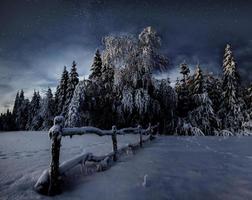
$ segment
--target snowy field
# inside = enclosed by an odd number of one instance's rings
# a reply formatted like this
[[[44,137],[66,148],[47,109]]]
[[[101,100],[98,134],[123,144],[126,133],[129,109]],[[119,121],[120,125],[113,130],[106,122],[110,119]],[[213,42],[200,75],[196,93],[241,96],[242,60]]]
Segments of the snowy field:
[[[50,142],[46,132],[11,132],[9,133],[0,133],[0,199],[22,199],[26,200],[45,199],[98,200],[125,199],[143,200],[148,199],[191,199],[195,200],[208,199],[227,199],[231,200],[246,199],[252,199],[252,137],[231,137],[227,138],[219,137],[160,137],[151,143],[146,144],[144,148],[137,151],[135,155],[125,155],[114,165],[107,171],[86,176],[80,173],[80,169],[76,169],[69,173],[66,179],[67,183],[64,187],[64,192],[60,195],[52,198],[40,195],[33,191],[33,186],[44,169],[48,167],[50,160]],[[84,152],[92,152],[97,155],[104,154],[111,151],[111,137],[85,136],[76,136],[71,139],[67,138],[63,138],[61,152],[61,161],[71,158],[71,157]],[[139,140],[137,136],[120,136],[118,140],[120,145]],[[144,177],[147,177],[146,185],[143,187]]]

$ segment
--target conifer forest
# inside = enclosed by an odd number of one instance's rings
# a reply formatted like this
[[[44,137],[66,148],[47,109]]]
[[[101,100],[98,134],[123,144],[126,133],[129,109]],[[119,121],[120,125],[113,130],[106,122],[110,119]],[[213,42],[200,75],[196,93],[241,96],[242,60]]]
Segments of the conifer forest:
[[[252,90],[251,85],[243,85],[238,71],[239,67],[235,59],[235,53],[229,43],[223,50],[222,74],[219,76],[202,70],[199,62],[193,72],[187,62],[183,60],[178,68],[181,75],[177,78],[176,83],[172,86],[169,79],[169,73],[163,78],[156,78],[156,74],[160,74],[169,68],[169,60],[159,51],[162,41],[153,27],[146,27],[139,35],[133,36],[125,35],[107,36],[103,38],[103,49],[95,51],[92,65],[90,67],[90,76],[86,79],[79,79],[78,70],[78,65],[74,60],[70,69],[64,67],[55,94],[49,87],[44,97],[36,89],[31,99],[27,99],[22,88],[17,93],[14,102],[13,110],[9,110],[5,113],[1,114],[0,123],[1,130],[48,130],[53,124],[53,118],[58,115],[65,116],[65,127],[93,126],[104,128],[110,128],[114,123],[121,127],[132,126],[139,124],[160,123],[160,133],[167,135],[246,135],[250,134],[252,111]]]

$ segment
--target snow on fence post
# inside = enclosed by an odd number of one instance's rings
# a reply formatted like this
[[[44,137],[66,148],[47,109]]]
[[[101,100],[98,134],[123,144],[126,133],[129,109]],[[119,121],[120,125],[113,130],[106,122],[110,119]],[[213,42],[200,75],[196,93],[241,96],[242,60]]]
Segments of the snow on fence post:
[[[141,148],[143,145],[142,133],[142,129],[141,125],[138,125],[138,128],[137,126],[139,135],[140,139],[139,137],[140,141],[139,142]]]
[[[59,178],[59,162],[60,148],[61,144],[62,130],[64,122],[64,118],[61,116],[56,116],[54,119],[54,123],[53,127],[50,128],[49,132],[49,136],[52,141],[51,152],[52,156],[51,161],[49,173],[50,182],[48,191],[48,195],[52,196],[53,195],[60,193]]]
[[[117,159],[117,135],[116,137],[117,130],[115,125],[113,126],[112,127],[112,132],[111,139],[112,137],[113,150],[114,154],[113,157],[113,161],[116,161]]]

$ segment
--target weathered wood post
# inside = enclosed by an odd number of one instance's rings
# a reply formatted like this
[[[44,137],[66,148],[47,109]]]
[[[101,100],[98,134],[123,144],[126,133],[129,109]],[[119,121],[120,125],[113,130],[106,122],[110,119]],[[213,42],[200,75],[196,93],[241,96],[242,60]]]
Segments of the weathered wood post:
[[[51,152],[52,156],[51,161],[49,173],[50,182],[49,184],[48,195],[52,196],[53,195],[60,193],[59,176],[59,164],[60,148],[61,144],[62,130],[64,122],[64,118],[62,116],[58,116],[54,118],[54,123],[53,127],[49,130],[49,136],[52,141]]]
[[[137,129],[138,127],[139,139],[140,141],[139,142],[141,148],[143,145],[142,133],[142,129],[141,125],[138,125]]]
[[[117,137],[116,133],[117,131],[116,126],[112,126],[112,132],[111,139],[112,137],[113,150],[114,154],[113,157],[113,161],[116,161],[117,159],[117,148],[118,150],[117,145]]]

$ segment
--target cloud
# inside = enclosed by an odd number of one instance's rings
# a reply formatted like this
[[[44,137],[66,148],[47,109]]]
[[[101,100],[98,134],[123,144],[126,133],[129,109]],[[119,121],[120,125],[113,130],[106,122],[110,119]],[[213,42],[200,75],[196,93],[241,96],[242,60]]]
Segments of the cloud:
[[[71,65],[74,59],[77,63],[77,69],[80,77],[88,76],[93,57],[95,49],[88,49],[84,48],[81,44],[77,45],[72,45],[66,46],[62,49],[55,43],[40,51],[36,53],[33,53],[29,51],[22,52],[22,56],[25,57],[25,60],[20,62],[0,59],[1,74],[0,77],[0,90],[1,94],[0,105],[2,105],[0,108],[0,112],[6,111],[6,109],[12,107],[16,92],[21,89],[23,89],[27,98],[31,98],[33,93],[34,89],[41,91],[42,95],[45,92],[46,88],[50,87],[54,90],[60,79],[64,66],[68,66],[67,67],[70,72]]]

